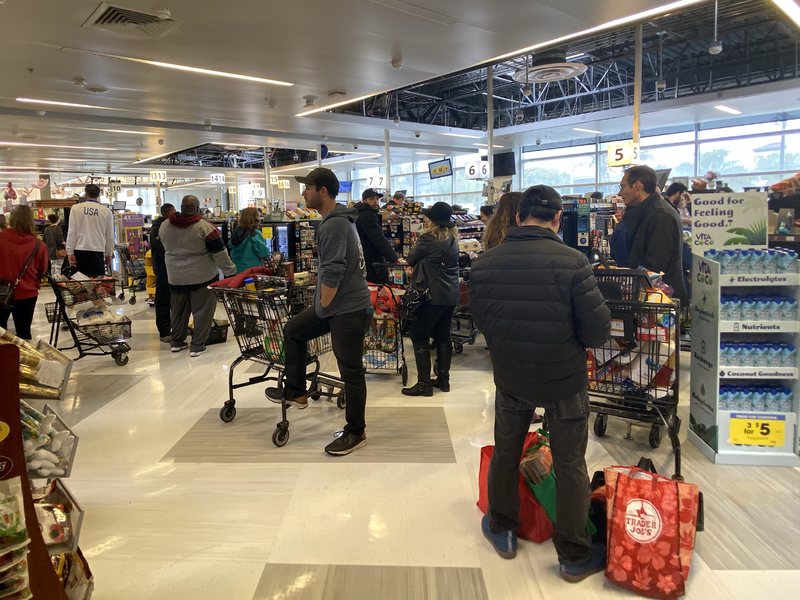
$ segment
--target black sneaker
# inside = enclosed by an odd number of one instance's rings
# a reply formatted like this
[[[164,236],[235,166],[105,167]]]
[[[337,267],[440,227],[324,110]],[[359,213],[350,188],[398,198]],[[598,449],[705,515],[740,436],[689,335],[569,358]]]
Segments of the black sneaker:
[[[289,399],[284,397],[282,390],[272,387],[265,388],[265,395],[267,399],[276,404],[280,404],[285,401],[288,406],[293,406],[300,410],[307,408],[308,404],[307,396],[302,396],[295,399]]]
[[[337,456],[343,456],[348,454],[359,448],[363,447],[367,442],[365,434],[357,435],[346,431],[341,435],[325,447],[325,452],[330,455]]]

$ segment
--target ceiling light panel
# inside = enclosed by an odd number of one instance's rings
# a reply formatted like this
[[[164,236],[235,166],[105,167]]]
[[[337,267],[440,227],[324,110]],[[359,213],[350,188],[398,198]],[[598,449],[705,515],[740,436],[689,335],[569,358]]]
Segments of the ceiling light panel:
[[[594,134],[602,134],[603,132],[596,130],[589,129],[576,127],[573,127],[572,130],[575,131]]]
[[[717,105],[713,107],[719,111],[727,113],[733,115],[741,115],[743,111],[724,105]]]
[[[44,144],[29,143],[5,141],[0,141],[0,147],[4,146],[19,147],[29,147],[48,148],[69,149],[86,150],[105,151],[115,151],[119,150],[118,148],[98,147],[92,147],[68,145]]]
[[[155,136],[160,134],[153,132],[130,130],[109,129],[97,128],[87,128],[87,130],[92,131],[106,132],[110,133],[127,134],[138,135]]]
[[[800,28],[800,6],[793,0],[773,0],[773,3],[779,8]]]
[[[40,105],[66,107],[99,109],[103,110],[118,111],[125,110],[121,109],[103,106],[77,103],[65,102],[42,99],[19,97],[15,100],[20,103],[33,104]]]

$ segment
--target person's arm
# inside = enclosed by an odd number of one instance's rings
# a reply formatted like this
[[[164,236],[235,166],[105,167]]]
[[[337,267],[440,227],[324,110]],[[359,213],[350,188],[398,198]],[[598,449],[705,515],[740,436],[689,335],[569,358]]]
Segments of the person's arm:
[[[66,248],[69,264],[74,267],[78,264],[74,255],[77,238],[77,231],[79,219],[77,211],[71,211],[66,243]]]
[[[264,260],[270,256],[270,252],[266,245],[265,239],[260,231],[256,230],[254,236],[252,236],[254,239],[253,243],[255,248],[256,253],[259,259]]]
[[[648,229],[647,253],[643,258],[645,262],[644,266],[648,269],[655,272],[666,272],[669,268],[673,259],[673,255],[678,245],[679,228],[676,220],[673,215],[665,212],[653,214]],[[630,265],[635,268],[640,265]]]
[[[417,242],[406,258],[407,263],[412,266],[416,265],[421,260],[427,256],[430,252],[431,247],[433,243],[433,237],[429,235],[424,234],[419,237]]]
[[[330,219],[318,231],[318,241],[320,289],[320,303],[323,308],[330,306],[336,295],[343,276],[346,270],[346,256],[348,232],[347,228],[351,227],[350,223],[344,219]]]
[[[598,287],[590,265],[585,257],[581,257],[581,261],[576,267],[572,282],[571,298],[573,319],[577,339],[583,346],[588,348],[601,346],[610,337],[610,312]]]
[[[212,229],[207,235],[205,239],[205,245],[207,250],[211,255],[217,266],[223,273],[227,277],[236,274],[236,268],[225,248],[224,242],[220,234],[218,229],[209,223],[205,223]]]
[[[107,264],[110,265],[113,258],[115,245],[114,242],[114,233],[113,214],[110,210],[106,223],[106,248],[105,255]]]
[[[150,233],[150,239],[149,239],[152,255],[165,256],[165,249],[160,238],[160,228],[163,222],[158,222],[153,224]]]
[[[377,214],[370,211],[365,219],[362,216],[362,227],[361,231],[386,262],[391,263],[397,262],[398,257],[389,240],[384,236]]]
[[[64,237],[63,232],[60,226],[56,225],[57,226],[53,226],[53,239],[56,249],[58,249],[64,245]]]

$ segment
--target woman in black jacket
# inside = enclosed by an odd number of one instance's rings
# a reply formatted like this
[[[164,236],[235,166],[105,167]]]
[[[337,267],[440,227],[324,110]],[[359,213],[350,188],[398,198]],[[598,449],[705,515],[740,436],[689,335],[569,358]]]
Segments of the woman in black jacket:
[[[459,299],[458,260],[459,255],[458,234],[452,219],[452,207],[444,202],[438,202],[422,212],[430,222],[406,260],[413,268],[412,283],[419,287],[429,289],[429,298],[418,310],[410,329],[417,370],[417,383],[411,387],[402,389],[402,394],[410,396],[432,396],[434,384],[430,380],[431,365],[430,338],[434,339],[437,351],[437,365],[438,377],[434,386],[447,393],[450,389],[449,374],[452,353],[451,336],[451,318]]]

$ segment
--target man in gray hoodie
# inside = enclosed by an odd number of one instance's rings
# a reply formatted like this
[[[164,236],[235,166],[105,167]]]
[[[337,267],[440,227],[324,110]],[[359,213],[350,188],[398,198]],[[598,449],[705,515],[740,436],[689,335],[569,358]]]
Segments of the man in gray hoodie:
[[[219,231],[210,223],[202,218],[198,197],[188,194],[181,200],[181,213],[174,213],[160,225],[159,237],[164,249],[167,273],[171,294],[171,352],[178,352],[187,348],[186,339],[190,314],[195,319],[190,352],[191,357],[199,356],[207,352],[206,343],[212,328],[217,299],[208,285],[218,279],[218,268],[226,277],[236,274],[236,268],[230,259]]]
[[[366,444],[365,427],[366,383],[362,358],[364,338],[368,323],[371,302],[366,280],[364,257],[355,225],[357,211],[337,204],[335,199],[339,190],[339,181],[333,172],[324,168],[317,168],[304,177],[294,178],[305,185],[303,196],[308,208],[317,209],[324,217],[317,231],[317,240],[319,260],[319,275],[314,297],[314,304],[290,320],[284,328],[285,380],[282,388],[267,388],[267,396],[275,402],[286,402],[300,409],[307,408],[306,371],[307,342],[330,332],[333,349],[344,384],[346,399],[346,424],[342,435],[326,446],[325,452],[334,456],[346,455]]]

